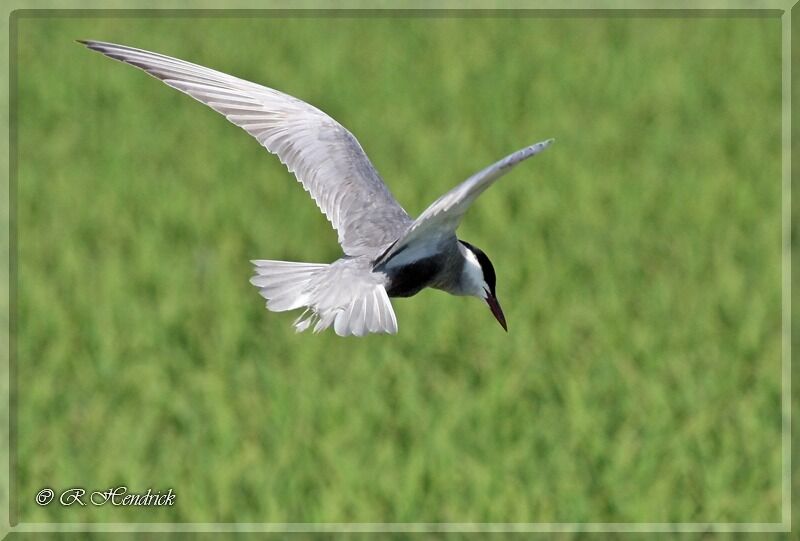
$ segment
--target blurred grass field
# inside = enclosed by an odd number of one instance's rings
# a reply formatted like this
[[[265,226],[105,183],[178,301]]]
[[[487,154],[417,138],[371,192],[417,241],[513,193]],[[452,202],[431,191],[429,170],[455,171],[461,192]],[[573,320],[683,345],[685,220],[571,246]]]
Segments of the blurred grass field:
[[[27,522],[780,522],[780,127],[780,22],[777,18],[557,17],[256,17],[64,18],[18,17],[18,356],[18,519]],[[356,339],[293,333],[293,314],[270,314],[248,280],[253,257],[329,263],[341,255],[334,232],[292,176],[251,138],[212,111],[140,72],[84,49],[73,39],[109,40],[169,54],[280,89],[320,107],[353,131],[402,205],[413,215],[476,170],[529,143],[555,136],[557,144],[504,178],[475,204],[458,233],[487,252],[498,270],[498,292],[510,325],[505,335],[481,302],[430,291],[394,302],[400,334]],[[33,497],[41,487],[102,489],[123,484],[135,490],[172,488],[178,496],[173,508],[38,507]]]

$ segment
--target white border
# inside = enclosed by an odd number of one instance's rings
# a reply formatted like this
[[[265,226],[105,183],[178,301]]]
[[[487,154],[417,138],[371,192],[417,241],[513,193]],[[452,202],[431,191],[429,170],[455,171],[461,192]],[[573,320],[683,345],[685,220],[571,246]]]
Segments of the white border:
[[[521,532],[541,533],[614,532],[618,533],[759,532],[791,532],[791,524],[791,218],[791,10],[796,2],[732,0],[713,0],[687,6],[676,0],[668,4],[646,0],[607,0],[600,5],[590,0],[557,1],[509,0],[500,3],[477,0],[463,2],[459,5],[447,0],[419,3],[414,1],[399,5],[394,2],[366,2],[354,0],[335,7],[429,8],[464,8],[587,9],[782,9],[782,272],[781,276],[782,294],[781,330],[782,334],[782,384],[781,395],[782,423],[782,499],[781,522],[773,523],[458,523],[144,523],[21,523],[12,527],[9,522],[8,490],[0,491],[0,527],[0,539],[10,532],[106,532],[110,533],[241,532]],[[59,2],[60,6],[46,0],[24,2],[13,0],[6,7],[6,15],[16,9],[50,9],[54,8],[101,9],[130,7],[113,0],[103,5],[91,0]],[[182,1],[163,2],[144,0],[135,8],[185,9],[209,7]],[[318,9],[332,6],[320,0],[298,3],[277,0],[269,2],[271,8],[301,8]],[[9,21],[8,17],[1,20],[5,30],[0,47],[0,63],[5,63],[5,73],[9,75]],[[264,2],[239,0],[229,2],[229,9],[265,9]],[[4,383],[8,382],[8,351],[0,354],[3,367]],[[9,458],[10,444],[7,438],[0,448],[0,458]],[[10,472],[4,472],[1,487],[8,489]],[[5,432],[9,434],[8,415],[2,415]],[[8,107],[7,85],[0,93]],[[7,130],[0,150],[8,150]],[[8,314],[8,295],[0,303]],[[8,232],[8,215],[3,220],[4,233]],[[9,387],[0,387],[7,398]],[[6,176],[3,188],[7,191],[9,180]],[[0,408],[0,415],[7,405],[6,400]]]

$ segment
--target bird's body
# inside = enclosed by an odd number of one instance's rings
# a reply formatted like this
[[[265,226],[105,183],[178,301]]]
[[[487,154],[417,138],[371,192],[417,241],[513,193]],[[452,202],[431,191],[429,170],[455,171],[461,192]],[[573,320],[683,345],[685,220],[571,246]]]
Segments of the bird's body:
[[[228,120],[246,130],[293,171],[336,230],[345,256],[330,264],[300,263],[270,260],[254,260],[256,275],[251,279],[272,311],[305,310],[295,322],[297,332],[312,328],[316,332],[332,326],[337,334],[361,336],[368,333],[397,333],[397,323],[389,297],[411,297],[425,288],[436,288],[454,295],[471,295],[484,299],[505,329],[505,319],[495,295],[495,270],[482,250],[457,238],[455,232],[469,205],[496,180],[520,162],[548,147],[550,140],[527,147],[482,170],[435,201],[414,221],[393,197],[353,135],[340,124],[311,105],[281,92],[171,57],[112,43],[89,41],[81,43],[108,56],[137,67],[225,115]]]
[[[387,278],[386,286],[388,295],[392,297],[409,297],[428,287],[445,291],[452,294],[460,293],[457,287],[459,280],[467,261],[458,243],[457,239],[454,235],[434,248],[419,254],[406,254],[401,252],[388,262],[382,264],[375,269],[385,274]]]
[[[442,253],[431,255],[395,268],[385,273],[387,278],[385,286],[389,297],[412,297],[427,287],[445,290],[453,284],[464,264],[464,259],[458,254],[448,251],[448,253]]]

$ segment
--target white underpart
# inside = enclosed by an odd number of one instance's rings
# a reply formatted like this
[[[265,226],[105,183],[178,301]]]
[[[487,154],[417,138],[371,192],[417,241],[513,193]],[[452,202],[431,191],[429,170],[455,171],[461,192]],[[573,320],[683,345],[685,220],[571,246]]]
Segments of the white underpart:
[[[462,284],[464,284],[464,294],[478,297],[484,299],[486,298],[489,287],[484,278],[483,271],[475,254],[470,250],[460,245],[460,247],[466,259],[466,263],[463,270]]]

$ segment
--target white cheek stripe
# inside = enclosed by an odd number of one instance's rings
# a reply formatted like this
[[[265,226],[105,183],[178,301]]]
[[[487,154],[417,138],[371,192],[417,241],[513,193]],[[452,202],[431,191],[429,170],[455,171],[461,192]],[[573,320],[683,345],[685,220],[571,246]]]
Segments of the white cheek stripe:
[[[469,288],[468,294],[484,297],[486,296],[485,290],[488,290],[488,286],[485,282],[482,269],[478,260],[474,253],[470,249],[465,249],[466,264],[463,271]]]

